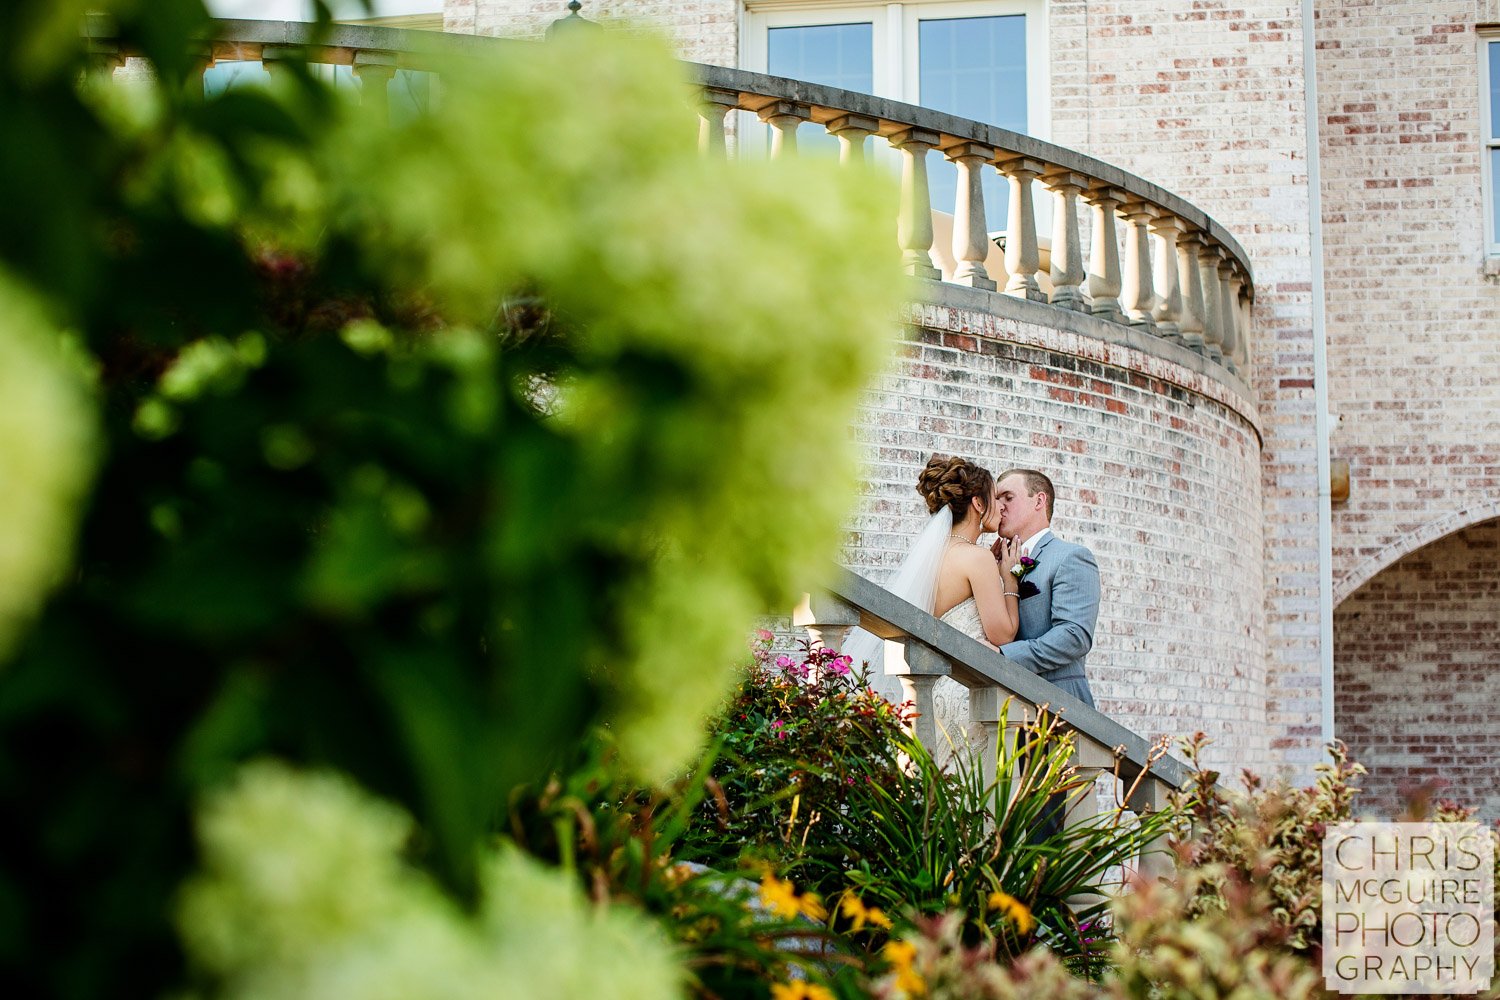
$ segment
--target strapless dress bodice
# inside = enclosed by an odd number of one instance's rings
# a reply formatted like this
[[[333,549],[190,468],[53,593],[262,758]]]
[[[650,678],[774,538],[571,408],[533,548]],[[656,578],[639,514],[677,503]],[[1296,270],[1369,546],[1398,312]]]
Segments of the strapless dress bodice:
[[[940,617],[941,621],[957,629],[970,637],[983,642],[987,641],[976,600],[972,596],[950,609]]]

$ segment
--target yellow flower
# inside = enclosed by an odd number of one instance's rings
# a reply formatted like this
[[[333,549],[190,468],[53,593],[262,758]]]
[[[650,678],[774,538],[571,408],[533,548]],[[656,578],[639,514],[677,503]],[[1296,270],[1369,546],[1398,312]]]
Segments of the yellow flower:
[[[786,984],[772,984],[771,989],[771,1000],[835,1000],[834,994],[824,986],[803,982],[797,982]]]
[[[895,986],[907,995],[913,997],[925,995],[926,990],[925,982],[920,974],[913,968],[916,952],[915,944],[907,941],[889,941],[882,950],[882,957],[891,966],[891,970],[895,977]]]
[[[761,901],[777,916],[788,918],[796,917],[800,911],[797,895],[793,885],[789,882],[783,881],[768,873],[763,877],[761,885]]]
[[[867,922],[872,925],[890,930],[892,923],[879,908],[867,907],[859,898],[851,894],[847,894],[842,899],[841,908],[842,913],[852,921],[852,931],[859,931],[863,929]]]
[[[994,891],[988,897],[988,908],[1003,911],[1004,915],[1015,924],[1020,934],[1029,935],[1036,925],[1036,921],[1030,910],[1025,904],[1002,891]]]
[[[761,900],[775,915],[790,919],[802,914],[815,921],[822,921],[827,917],[827,913],[817,895],[810,892],[799,897],[792,883],[778,879],[768,872],[762,879],[761,888]]]

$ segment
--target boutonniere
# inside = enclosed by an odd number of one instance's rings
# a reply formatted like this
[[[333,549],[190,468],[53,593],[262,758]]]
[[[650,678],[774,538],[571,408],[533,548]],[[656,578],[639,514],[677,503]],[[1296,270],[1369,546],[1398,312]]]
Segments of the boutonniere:
[[[1009,573],[1019,581],[1022,579],[1034,569],[1037,564],[1037,560],[1029,556],[1021,556],[1018,562],[1010,567]]]

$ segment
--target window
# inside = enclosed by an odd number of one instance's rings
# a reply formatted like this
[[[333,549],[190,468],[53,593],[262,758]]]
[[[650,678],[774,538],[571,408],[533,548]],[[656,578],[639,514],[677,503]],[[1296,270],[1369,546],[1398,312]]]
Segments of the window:
[[[1480,37],[1481,66],[1481,99],[1485,141],[1483,170],[1486,208],[1485,215],[1485,236],[1488,255],[1500,257],[1500,199],[1497,195],[1496,185],[1500,180],[1500,38],[1493,34]]]
[[[741,64],[749,69],[854,90],[915,104],[1044,138],[1049,130],[1045,0],[915,0],[878,6],[808,4],[803,0],[750,0]],[[934,206],[952,207],[956,188],[957,170],[937,153],[928,157],[930,187]],[[1007,193],[1003,178],[986,170],[984,185],[989,229],[1002,229],[1005,224]],[[837,146],[818,126],[803,126],[798,143],[817,153]],[[746,131],[751,146],[765,141],[759,129]]]

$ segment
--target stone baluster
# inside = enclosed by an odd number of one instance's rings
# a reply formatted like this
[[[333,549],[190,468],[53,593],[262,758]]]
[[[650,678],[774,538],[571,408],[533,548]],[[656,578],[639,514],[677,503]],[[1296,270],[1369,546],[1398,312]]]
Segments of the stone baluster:
[[[1093,193],[1090,198],[1094,212],[1088,286],[1092,314],[1114,322],[1124,322],[1120,304],[1121,278],[1116,212],[1128,194],[1118,189],[1104,188]]]
[[[1080,773],[1096,781],[1101,775],[1112,774],[1117,758],[1113,750],[1087,739],[1080,734],[1071,765]],[[1088,820],[1098,814],[1098,803],[1096,791],[1091,790],[1069,805],[1065,823],[1070,826]]]
[[[760,118],[772,127],[770,156],[773,160],[785,156],[795,155],[797,151],[797,130],[802,123],[810,120],[811,116],[810,110],[806,105],[791,101],[777,100],[758,111]]]
[[[268,45],[263,46],[261,54],[262,65],[273,79],[279,79],[290,65],[304,60],[305,56],[304,52],[299,46],[277,45]]]
[[[1218,271],[1220,282],[1222,321],[1224,336],[1222,348],[1225,366],[1233,373],[1238,373],[1239,369],[1236,360],[1239,354],[1240,343],[1239,330],[1239,283],[1235,277],[1236,265],[1226,256],[1221,261]]]
[[[932,263],[930,252],[933,240],[930,196],[925,155],[940,141],[937,132],[916,128],[908,128],[890,137],[890,144],[901,152],[902,159],[901,197],[898,225],[898,241],[902,251],[903,267],[908,275],[934,280],[940,279],[941,273]]]
[[[1088,178],[1080,174],[1065,172],[1047,177],[1046,182],[1055,195],[1052,243],[1050,255],[1050,273],[1053,289],[1050,301],[1055,306],[1076,311],[1087,311],[1088,306],[1081,286],[1086,278],[1081,243],[1081,229],[1078,203],[1079,195],[1088,187]]]
[[[974,143],[962,143],[943,151],[959,170],[954,211],[952,250],[955,261],[954,283],[991,291],[997,288],[996,282],[988,275],[984,262],[991,244],[988,236],[982,186],[982,169],[996,154],[993,148]]]
[[[738,107],[738,94],[732,91],[716,88],[703,88],[700,94],[699,113],[700,120],[699,137],[699,149],[701,154],[720,159],[727,158],[727,147],[725,121],[727,114]]]
[[[1181,322],[1183,300],[1180,283],[1178,241],[1186,229],[1185,223],[1173,214],[1161,213],[1151,224],[1151,232],[1156,241],[1154,261],[1154,274],[1157,297],[1152,313],[1158,337],[1177,343],[1182,343]]]
[[[1155,330],[1152,313],[1155,303],[1155,294],[1150,254],[1149,223],[1159,214],[1155,207],[1143,201],[1134,201],[1123,206],[1120,213],[1126,220],[1125,256],[1122,304],[1129,324]]]
[[[1040,161],[1022,157],[1008,161],[998,167],[1008,181],[1010,188],[1005,257],[1005,263],[1009,278],[1004,293],[1029,300],[1045,302],[1047,297],[1040,287],[1036,276],[1040,268],[1040,250],[1036,226],[1033,184],[1047,167]]]
[[[1203,238],[1197,231],[1192,231],[1178,241],[1178,267],[1183,306],[1179,324],[1182,341],[1185,346],[1201,354],[1205,352],[1204,334],[1204,318],[1205,312],[1204,291],[1198,261]]]
[[[1005,748],[1001,727],[1015,728],[1026,723],[1030,717],[1027,706],[995,685],[969,689],[970,742],[979,756],[981,771],[986,788],[996,780],[998,760]]]
[[[1127,807],[1138,814],[1156,812],[1168,807],[1173,789],[1165,782],[1149,775],[1141,781],[1126,803]],[[1174,866],[1173,855],[1167,844],[1167,838],[1164,834],[1153,843],[1146,845],[1144,855],[1137,860],[1137,872],[1141,878],[1153,883],[1158,878],[1170,875]]]
[[[361,50],[353,56],[352,73],[360,82],[360,100],[362,105],[369,108],[383,121],[389,122],[389,85],[397,69],[395,52]]]
[[[804,595],[802,602],[793,613],[792,619],[794,626],[805,628],[814,647],[820,646],[842,650],[849,634],[860,622],[860,611],[849,603],[825,592]],[[871,664],[873,675],[879,672],[880,664]]]
[[[1235,340],[1237,349],[1234,358],[1240,373],[1248,378],[1249,370],[1249,298],[1242,295],[1248,284],[1247,278],[1237,271],[1231,283],[1232,299],[1235,306],[1233,310],[1236,334]]]
[[[1217,270],[1219,252],[1216,246],[1205,241],[1198,246],[1198,260],[1204,303],[1203,323],[1204,354],[1216,362],[1222,362],[1222,343],[1223,339],[1222,324],[1223,316],[1219,300],[1220,296]]]
[[[946,657],[913,640],[904,642],[905,652],[904,663],[891,666],[889,671],[899,676],[904,699],[913,703],[916,716],[912,723],[912,733],[934,756],[939,754],[939,736],[937,725],[934,691],[937,680],[941,677],[951,676],[951,663]]]
[[[865,162],[865,140],[871,135],[876,133],[879,127],[878,119],[867,116],[855,114],[846,114],[830,121],[826,127],[828,132],[838,138],[840,145],[840,165],[846,165]]]

